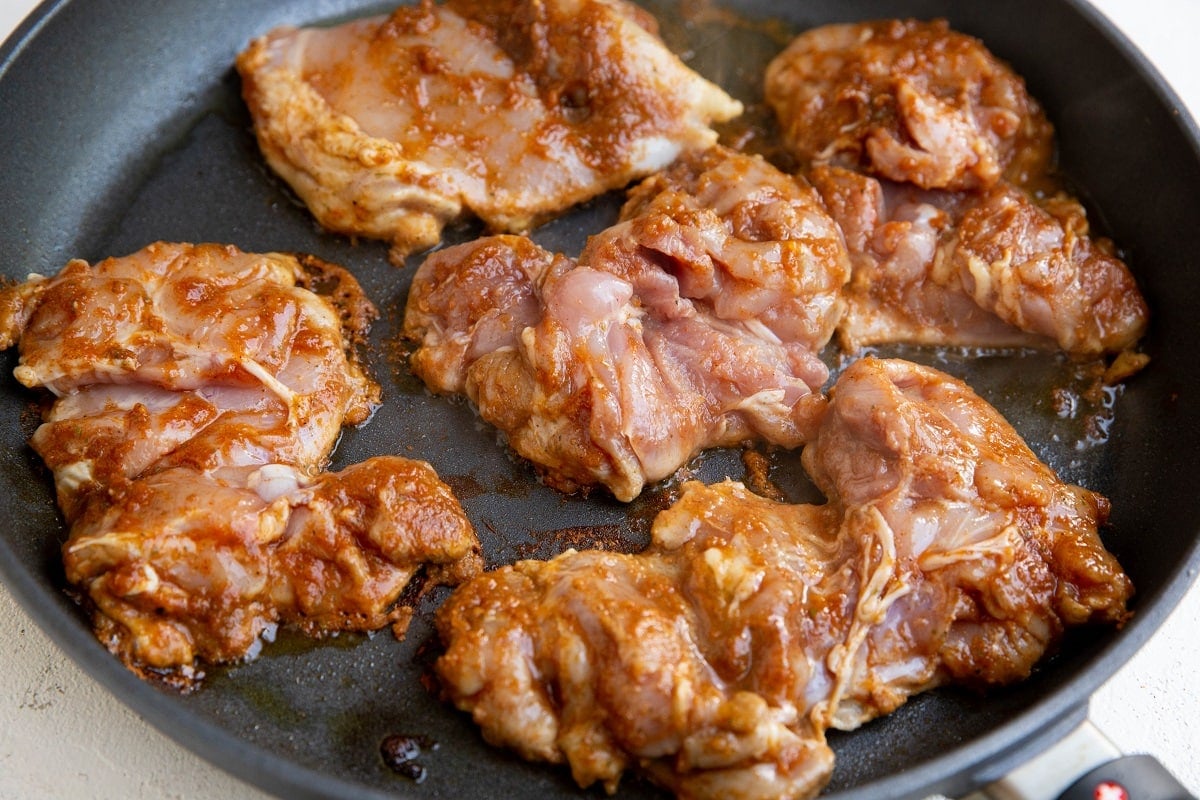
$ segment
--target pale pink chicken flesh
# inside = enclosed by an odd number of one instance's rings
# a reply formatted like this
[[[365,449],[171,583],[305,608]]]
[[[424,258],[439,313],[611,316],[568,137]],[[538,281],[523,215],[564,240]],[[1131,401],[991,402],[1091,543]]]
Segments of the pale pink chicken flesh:
[[[818,167],[809,174],[830,212],[845,233],[854,269],[846,291],[846,311],[838,326],[839,343],[852,353],[867,345],[896,341],[929,345],[1057,348],[1076,357],[1097,357],[1134,348],[1148,326],[1148,309],[1132,273],[1104,241],[1091,239],[1084,207],[1061,192],[1037,202],[1030,194],[1003,180],[987,191],[972,193],[925,191],[840,168]]]
[[[738,483],[684,484],[679,500],[654,520],[651,546],[639,555],[571,550],[548,561],[521,561],[486,573],[459,587],[439,610],[436,623],[446,650],[435,665],[448,697],[478,723],[486,740],[533,760],[567,764],[581,787],[598,782],[612,792],[625,771],[639,770],[683,799],[775,800],[814,797],[829,779],[835,761],[824,735],[829,727],[848,730],[902,705],[913,694],[947,682],[987,687],[1022,679],[1072,624],[1122,624],[1133,586],[1097,534],[1109,511],[1104,497],[1058,480],[999,415],[959,380],[911,363],[867,358],[850,365],[833,388],[827,414],[802,456],[806,469],[829,499],[825,505],[790,505],[758,497]]]
[[[326,229],[390,241],[395,259],[438,243],[444,224],[470,213],[496,231],[519,232],[578,203],[665,167],[683,150],[711,146],[718,136],[708,125],[741,114],[741,104],[689,69],[657,38],[653,17],[623,0],[498,0],[451,2],[439,5],[428,2],[398,8],[389,16],[363,19],[328,28],[280,28],[254,41],[237,61],[261,149],[271,167],[289,183]]]
[[[824,403],[820,390],[829,373],[819,356],[841,313],[840,291],[850,272],[843,239],[807,184],[783,174],[761,159],[716,148],[689,156],[633,190],[618,224],[593,236],[577,260],[547,252],[526,238],[493,236],[431,254],[415,275],[406,310],[406,333],[421,344],[412,357],[413,370],[436,392],[465,392],[485,419],[503,431],[514,450],[537,464],[548,483],[567,491],[602,483],[620,500],[631,500],[649,483],[669,477],[702,449],[756,439],[792,448],[805,442]]]
[[[1006,175],[1020,183],[1044,170],[1051,157],[1053,130],[1037,102],[1028,95],[1023,80],[975,38],[950,29],[945,21],[883,20],[821,26],[800,34],[767,66],[764,95],[782,124],[784,142],[803,167],[830,165],[851,168],[922,187],[955,190],[987,188]]]
[[[396,457],[377,457],[334,474],[322,472],[343,425],[365,421],[379,393],[348,352],[348,338],[363,331],[345,330],[338,309],[304,285],[331,279],[344,291],[346,326],[362,325],[373,312],[350,275],[329,264],[277,254],[247,254],[229,246],[156,243],[130,256],[97,262],[71,261],[55,278],[34,277],[0,296],[0,346],[19,344],[18,381],[56,396],[30,443],[50,468],[70,534],[63,548],[67,579],[84,594],[99,638],[138,672],[154,671],[183,688],[193,685],[202,664],[251,658],[282,621],[316,634],[345,630],[372,630],[405,619],[393,602],[422,565],[436,581],[450,582],[477,572],[482,564],[473,530],[454,497],[427,464]]]
[[[1019,77],[976,39],[950,29],[945,21],[885,20],[818,27],[800,34],[768,67],[764,91],[781,124],[782,138],[844,232],[854,265],[838,336],[843,348],[853,353],[866,346],[896,342],[925,345],[1057,348],[1078,359],[1126,353],[1126,373],[1145,363],[1145,357],[1131,352],[1145,331],[1149,314],[1134,277],[1107,241],[1090,237],[1083,205],[1062,191],[1052,171],[1053,129]]]

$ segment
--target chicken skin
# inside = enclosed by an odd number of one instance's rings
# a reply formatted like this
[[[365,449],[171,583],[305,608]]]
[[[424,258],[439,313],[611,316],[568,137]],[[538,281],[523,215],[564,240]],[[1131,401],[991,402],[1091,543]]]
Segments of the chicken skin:
[[[54,278],[35,277],[0,297],[0,346],[20,345],[16,378],[26,386],[46,388],[56,398],[30,442],[52,471],[60,506],[71,531],[63,550],[67,580],[84,594],[99,638],[137,672],[157,671],[184,688],[200,675],[199,665],[252,657],[280,623],[293,623],[311,633],[377,629],[404,617],[392,604],[423,564],[435,580],[451,582],[479,571],[481,561],[473,529],[449,490],[426,464],[393,457],[379,457],[335,473],[322,472],[342,426],[365,421],[379,393],[348,352],[349,324],[369,318],[369,305],[350,276],[334,266],[277,254],[253,255],[228,246],[157,243],[126,257],[90,264],[74,259]],[[343,313],[305,286],[318,279],[339,282],[347,301]]]
[[[623,0],[454,0],[437,6],[427,0],[418,5],[399,7],[389,16],[363,19],[328,28],[280,28],[253,42],[236,60],[261,149],[269,165],[291,185],[326,229],[391,242],[394,261],[438,243],[444,225],[469,213],[497,232],[520,232],[583,201],[647,175],[669,164],[682,150],[714,145],[717,135],[708,124],[740,115],[742,105],[689,69],[657,38],[654,18]]]
[[[791,505],[758,497],[738,483],[685,484],[678,502],[655,518],[650,548],[636,555],[572,549],[548,561],[523,561],[484,574],[459,587],[437,613],[438,630],[447,649],[435,665],[449,699],[473,716],[489,743],[510,748],[528,759],[567,764],[581,787],[598,781],[612,792],[626,770],[639,770],[681,798],[803,799],[817,794],[830,777],[835,758],[824,737],[829,728],[848,730],[895,709],[916,693],[948,682],[987,687],[1022,679],[1071,624],[1122,624],[1133,586],[1097,535],[1109,509],[1103,496],[1060,482],[998,414],[963,383],[924,366],[865,358],[848,367],[835,386],[825,418],[802,454],[804,466],[829,499],[825,505]]]
[[[810,188],[757,158],[716,148],[689,156],[633,190],[618,224],[591,237],[578,260],[549,253],[523,237],[491,237],[442,250],[427,258],[414,278],[406,313],[406,333],[421,344],[412,357],[412,369],[435,391],[467,394],[483,418],[503,431],[513,449],[539,466],[547,482],[566,492],[601,483],[623,502],[635,498],[646,484],[668,477],[703,449],[755,439],[794,448],[806,441],[825,402],[819,391],[829,374],[819,355],[841,313],[840,289],[850,275],[843,239]]]

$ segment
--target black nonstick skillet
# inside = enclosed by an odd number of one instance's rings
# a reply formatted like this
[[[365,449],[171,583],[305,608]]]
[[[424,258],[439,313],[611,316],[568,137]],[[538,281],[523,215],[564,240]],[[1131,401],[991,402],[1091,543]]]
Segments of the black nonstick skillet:
[[[781,47],[779,34],[827,22],[894,16],[945,17],[1014,65],[1057,126],[1062,171],[1088,205],[1093,225],[1121,245],[1154,313],[1144,349],[1153,360],[1102,413],[1108,428],[1090,439],[1081,421],[1059,418],[1049,397],[1055,387],[1074,386],[1074,367],[1050,355],[895,352],[962,376],[997,407],[1064,478],[1107,494],[1115,510],[1103,537],[1138,585],[1134,619],[1122,630],[1081,631],[1026,683],[983,696],[943,689],[918,697],[889,717],[831,739],[839,763],[825,796],[843,799],[966,795],[1059,739],[1083,719],[1089,695],[1148,639],[1182,595],[1200,563],[1200,498],[1191,469],[1200,446],[1200,271],[1200,144],[1181,104],[1136,51],[1080,0],[985,2],[942,0],[817,0],[720,2],[727,14],[702,13],[708,4],[658,1],[645,4],[664,21],[664,36],[695,68],[755,105],[762,65]],[[625,507],[602,497],[565,498],[539,485],[529,467],[513,459],[465,405],[429,396],[409,373],[396,337],[411,270],[388,265],[384,246],[324,234],[264,166],[252,138],[231,61],[249,39],[280,23],[310,24],[383,9],[356,0],[60,0],[44,3],[0,52],[0,266],[8,279],[56,271],[72,256],[92,260],[131,252],[154,240],[222,241],[247,249],[309,252],[353,268],[382,312],[371,338],[370,364],[387,402],[367,425],[344,434],[335,466],[387,452],[427,459],[455,487],[483,539],[489,564],[552,554],[563,546],[562,529],[633,552],[643,546],[661,491]],[[0,502],[6,510],[0,541],[0,574],[11,592],[58,644],[99,681],[149,721],[202,756],[266,790],[291,798],[463,798],[600,796],[577,790],[564,770],[526,763],[484,744],[470,720],[441,703],[422,679],[437,651],[429,620],[443,593],[423,597],[408,638],[344,636],[317,644],[285,633],[251,664],[210,670],[202,690],[183,697],[138,680],[95,642],[84,618],[66,594],[58,548],[65,537],[47,474],[25,443],[36,422],[35,397],[10,378],[16,354],[0,355]],[[619,198],[604,198],[536,232],[550,248],[577,249],[586,233],[614,217]],[[379,744],[397,733],[437,743],[420,785],[387,768]],[[742,475],[737,452],[708,454],[693,469],[703,480]],[[788,457],[777,457],[776,475],[796,500],[812,500],[812,491]],[[621,797],[663,797],[651,785],[628,779]],[[451,242],[479,233],[467,224],[449,232]]]

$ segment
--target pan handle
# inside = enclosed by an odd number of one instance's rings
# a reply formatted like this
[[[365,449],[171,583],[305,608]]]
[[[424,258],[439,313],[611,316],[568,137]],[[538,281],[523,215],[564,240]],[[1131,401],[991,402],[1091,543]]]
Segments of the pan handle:
[[[1058,800],[1196,800],[1153,755],[1127,755],[1107,762],[1086,773],[1059,796]]]
[[[1125,755],[1089,721],[1085,720],[1057,743],[1012,771],[1004,777],[987,785],[963,800],[1197,800],[1158,760],[1148,755]]]

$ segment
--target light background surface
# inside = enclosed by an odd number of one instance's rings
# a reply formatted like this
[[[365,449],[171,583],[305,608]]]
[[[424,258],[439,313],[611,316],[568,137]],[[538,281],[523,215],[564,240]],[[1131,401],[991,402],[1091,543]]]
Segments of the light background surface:
[[[267,798],[263,793],[200,759],[153,728],[91,679],[52,643],[0,584],[0,800],[91,798],[98,800],[199,800],[209,798]],[[1194,586],[1149,643],[1092,698],[1091,718],[1123,751],[1155,753],[1194,794],[1200,794],[1200,585]],[[1146,54],[1172,86],[1194,118],[1200,115],[1200,0],[1095,0],[1095,4]],[[0,40],[6,37],[36,4],[30,0],[0,0]]]

